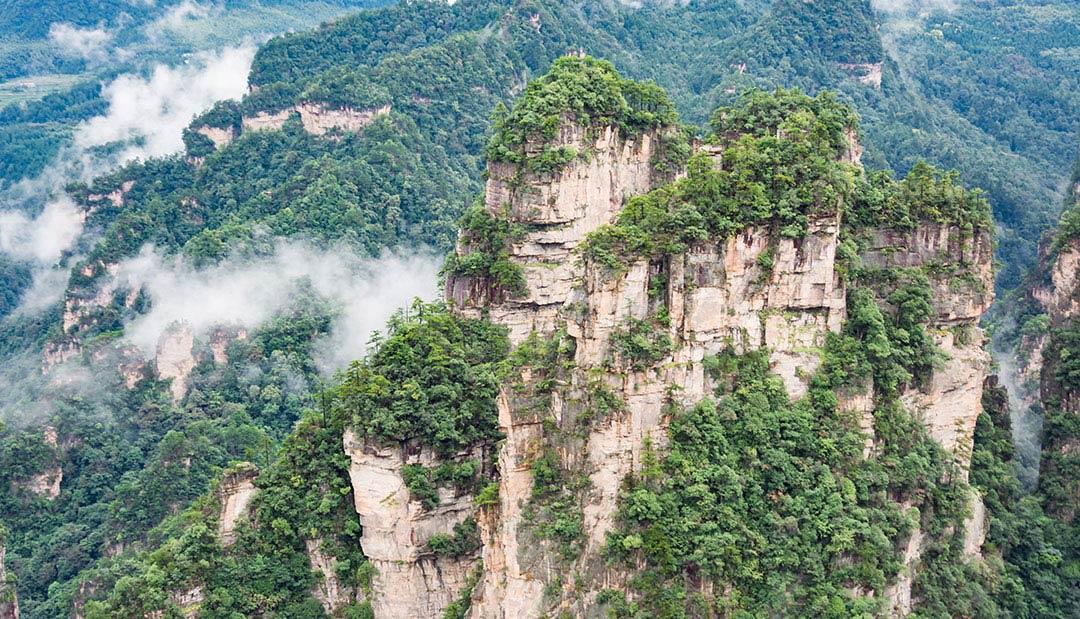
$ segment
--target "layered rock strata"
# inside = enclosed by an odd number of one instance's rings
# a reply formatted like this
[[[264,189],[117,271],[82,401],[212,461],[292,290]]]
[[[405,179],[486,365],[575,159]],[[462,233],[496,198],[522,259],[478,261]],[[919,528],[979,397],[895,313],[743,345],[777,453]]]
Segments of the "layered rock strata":
[[[600,590],[624,586],[629,575],[610,568],[600,555],[615,515],[622,481],[640,469],[647,450],[665,447],[669,405],[692,405],[714,391],[702,360],[725,350],[766,350],[773,369],[794,399],[805,393],[828,335],[839,331],[846,317],[846,283],[837,264],[843,209],[811,217],[804,238],[788,239],[767,228],[750,227],[727,239],[693,245],[684,253],[658,260],[638,259],[616,273],[580,258],[576,250],[589,233],[614,220],[627,199],[671,180],[652,169],[662,129],[627,138],[614,128],[588,129],[567,123],[560,130],[556,144],[590,154],[549,175],[536,175],[508,163],[489,163],[485,206],[494,217],[507,218],[525,233],[513,239],[509,258],[521,267],[527,287],[521,296],[504,295],[483,278],[452,275],[445,284],[448,301],[463,315],[486,318],[507,327],[512,345],[520,345],[535,334],[541,341],[562,336],[572,340],[572,360],[541,408],[525,392],[538,378],[530,368],[498,398],[499,425],[505,436],[498,453],[499,504],[479,510],[482,573],[472,593],[471,617],[592,616]],[[966,464],[988,362],[977,321],[991,299],[991,245],[987,233],[969,234],[948,226],[926,225],[905,233],[877,229],[865,233],[863,261],[868,268],[911,267],[930,272],[935,304],[931,332],[948,357],[945,368],[920,389],[909,389],[904,398],[929,427],[934,437]],[[410,505],[400,467],[425,455],[372,445],[349,434],[344,445],[353,462],[352,479],[364,535],[364,551],[379,567],[378,596],[408,596],[395,602],[372,600],[377,616],[391,616],[405,608],[410,616],[438,616],[473,566],[473,558],[437,566],[419,550],[418,542],[477,512],[469,497],[446,497],[445,510],[427,514]],[[563,468],[581,479],[582,547],[568,562],[532,529],[533,462],[546,450],[553,450]],[[634,321],[653,321],[661,307],[666,315],[665,330],[673,345],[663,359],[642,370],[622,359],[612,341]],[[620,410],[590,423],[584,435],[571,435],[561,429],[576,426],[597,389],[613,393],[622,404]],[[909,568],[889,592],[898,616],[910,610],[910,584],[922,546],[918,531],[906,543]],[[863,429],[872,432],[873,392],[855,395],[844,404],[863,413]],[[959,266],[965,277],[934,276],[937,262]],[[850,131],[851,144],[841,159],[856,164],[861,150]],[[969,545],[974,553],[982,523],[972,521]],[[718,161],[724,153],[711,146],[705,152]],[[458,254],[472,250],[463,238]]]

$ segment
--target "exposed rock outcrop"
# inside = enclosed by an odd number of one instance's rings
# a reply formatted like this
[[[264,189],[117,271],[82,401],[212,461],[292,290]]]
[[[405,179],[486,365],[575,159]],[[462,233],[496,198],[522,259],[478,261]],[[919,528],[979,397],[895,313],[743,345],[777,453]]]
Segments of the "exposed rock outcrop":
[[[255,465],[245,462],[233,466],[226,472],[218,486],[217,491],[220,507],[218,522],[218,535],[222,546],[230,546],[236,540],[236,528],[238,520],[246,515],[248,506],[256,491],[254,483],[259,471]]]
[[[875,63],[840,63],[838,67],[846,72],[859,83],[876,89],[880,89],[882,81],[883,65],[882,61]]]
[[[359,131],[378,117],[388,115],[392,109],[390,105],[370,109],[334,108],[318,103],[305,102],[273,113],[263,112],[244,117],[242,121],[244,130],[280,130],[291,115],[297,113],[306,132],[315,135],[323,135],[335,130],[347,132]]]
[[[625,197],[648,190],[655,182],[646,153],[658,136],[646,134],[640,141],[622,140],[609,129],[587,146],[594,155],[588,162],[575,162],[549,178],[525,176],[523,183],[511,165],[490,164],[486,206],[495,216],[507,216],[526,230],[509,254],[524,270],[528,291],[519,298],[499,299],[472,277],[451,277],[447,283],[447,297],[462,313],[486,316],[509,328],[512,343],[520,343],[532,332],[548,338],[563,325],[575,343],[574,371],[567,382],[580,390],[598,370],[608,375],[603,383],[625,402],[625,411],[591,428],[579,453],[562,453],[574,470],[586,473],[590,483],[583,507],[584,551],[569,569],[536,558],[535,541],[525,533],[524,517],[532,484],[529,466],[546,432],[540,418],[517,406],[511,393],[499,400],[500,425],[507,438],[499,455],[500,497],[498,515],[482,519],[484,573],[473,597],[473,617],[528,617],[559,609],[583,615],[598,588],[616,586],[624,576],[608,572],[599,556],[614,515],[621,481],[640,467],[643,445],[663,446],[666,435],[665,405],[670,399],[691,405],[711,391],[701,360],[732,346],[739,351],[767,349],[772,370],[782,378],[792,398],[804,394],[828,332],[838,332],[846,316],[846,289],[836,267],[840,216],[824,214],[811,219],[806,237],[795,241],[752,227],[718,244],[701,244],[657,264],[641,259],[614,278],[600,266],[579,262],[573,250],[590,231],[612,221]],[[944,273],[931,277],[936,305],[932,330],[949,359],[923,391],[910,391],[907,402],[919,410],[935,438],[966,463],[988,362],[977,321],[992,299],[991,243],[987,233],[969,234],[948,226],[926,225],[907,233],[871,230],[863,260],[869,267],[928,267],[935,261],[956,266],[966,275],[951,279]],[[612,335],[630,319],[648,320],[658,304],[648,292],[657,279],[665,282],[664,299],[675,349],[651,371],[610,373]],[[543,591],[566,569],[595,578],[591,589],[553,607]],[[923,536],[918,532],[905,542],[910,556],[906,573],[888,592],[898,614],[910,609],[910,587]],[[863,428],[872,430],[872,397],[854,393],[843,405],[863,414]],[[550,413],[557,421],[573,415],[574,404],[553,396]],[[564,126],[559,142],[581,148],[582,133]],[[850,147],[841,159],[856,164],[862,151],[849,131]],[[722,151],[706,150],[718,159]]]
[[[482,572],[472,594],[471,617],[593,616],[600,590],[625,587],[629,576],[610,567],[602,556],[624,479],[639,471],[648,449],[664,449],[670,404],[693,405],[713,391],[703,360],[726,350],[763,350],[793,399],[805,394],[829,334],[839,332],[846,318],[847,284],[838,263],[843,208],[821,209],[809,218],[806,235],[794,240],[767,228],[752,226],[724,240],[692,244],[685,252],[660,259],[634,259],[616,272],[582,258],[576,250],[590,232],[614,221],[626,200],[671,179],[654,171],[653,162],[663,129],[628,138],[614,128],[586,128],[564,121],[554,144],[587,153],[552,173],[536,174],[506,163],[489,163],[485,206],[493,217],[506,219],[522,233],[510,240],[509,258],[523,273],[525,289],[515,296],[482,276],[450,275],[445,288],[448,301],[461,315],[484,317],[507,328],[512,346],[520,345],[534,334],[542,341],[566,336],[573,355],[557,378],[559,385],[538,408],[528,389],[541,378],[527,367],[497,398],[498,421],[505,438],[498,451],[499,501],[479,512]],[[947,225],[927,224],[908,231],[868,230],[861,241],[863,266],[870,268],[913,267],[929,274],[934,303],[930,331],[948,359],[924,386],[907,390],[903,401],[923,419],[932,434],[966,466],[989,360],[977,322],[992,299],[992,246],[987,232],[970,233]],[[434,616],[464,583],[475,559],[437,561],[423,554],[419,542],[477,512],[469,496],[446,496],[431,514],[409,499],[401,473],[402,465],[431,457],[418,448],[380,447],[347,434],[345,442],[358,512],[364,527],[363,549],[379,570],[375,616]],[[554,453],[560,466],[580,480],[581,548],[565,558],[533,529],[533,464],[542,452]],[[644,370],[623,358],[614,342],[632,323],[649,322],[673,343]],[[911,589],[923,545],[923,533],[917,530],[905,541],[905,570],[885,591],[891,611],[900,616],[912,609]],[[562,428],[574,428],[596,390],[606,391],[622,404],[619,410],[586,424],[586,431],[561,435]],[[873,391],[843,394],[841,407],[858,413],[868,435],[866,453],[873,453]],[[965,530],[965,551],[975,556],[985,532],[978,504]],[[838,158],[857,165],[862,151],[850,130],[848,148]],[[456,248],[460,256],[474,251],[466,235]],[[723,155],[722,148],[700,147],[717,162]],[[545,145],[529,145],[525,155],[538,154]]]
[[[220,148],[232,142],[236,138],[235,130],[231,127],[222,128],[205,125],[195,128],[195,131],[211,140],[216,148]]]
[[[185,396],[187,389],[187,380],[196,363],[194,351],[194,333],[190,325],[186,323],[180,323],[172,326],[162,334],[157,347],[155,361],[158,377],[171,380],[170,390],[174,404],[178,402]]]
[[[401,468],[407,464],[433,466],[438,460],[430,450],[417,445],[399,446],[381,446],[347,431],[342,442],[351,462],[349,473],[354,492],[356,509],[363,527],[362,547],[365,555],[375,568],[372,586],[373,596],[370,601],[376,617],[438,617],[463,588],[476,558],[455,559],[439,557],[428,548],[427,543],[435,534],[450,535],[455,527],[475,512],[473,496],[467,493],[461,494],[450,488],[439,488],[439,504],[430,510],[410,496]],[[484,460],[482,452],[461,454],[461,459]]]
[[[336,612],[353,602],[361,600],[361,595],[358,587],[343,583],[337,572],[337,563],[335,558],[325,553],[322,548],[323,541],[319,539],[309,539],[304,542],[312,570],[318,573],[321,577],[314,587],[313,594],[320,603],[327,615],[334,616]]]
[[[38,472],[23,480],[16,480],[12,482],[13,486],[20,490],[52,501],[59,496],[61,483],[63,479],[63,470],[61,464],[57,430],[51,426],[45,426],[42,431],[42,442],[53,450],[53,454],[44,464]]]
[[[1040,302],[1055,323],[1060,324],[1067,320],[1080,316],[1080,237],[1064,243],[1052,256],[1049,250],[1045,250],[1042,262],[1043,267],[1049,270],[1049,282],[1034,289],[1032,293],[1035,299]]]

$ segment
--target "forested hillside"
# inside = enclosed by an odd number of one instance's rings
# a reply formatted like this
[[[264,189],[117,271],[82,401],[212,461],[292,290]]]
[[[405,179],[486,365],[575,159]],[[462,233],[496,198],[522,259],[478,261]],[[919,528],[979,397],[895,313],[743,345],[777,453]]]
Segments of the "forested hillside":
[[[53,268],[66,282],[62,300],[39,312],[17,310],[35,282],[26,260],[5,254],[0,302],[4,429],[0,433],[0,521],[9,529],[5,548],[24,617],[132,615],[184,606],[176,597],[198,585],[209,616],[272,614],[285,617],[369,616],[373,568],[365,556],[341,437],[355,422],[383,440],[436,431],[441,452],[476,447],[476,456],[408,470],[408,491],[432,510],[450,485],[483,505],[495,505],[493,399],[509,368],[558,363],[560,339],[512,355],[501,329],[423,302],[394,317],[368,357],[335,379],[323,353],[336,344],[357,359],[364,345],[334,341],[350,301],[332,292],[340,271],[298,270],[288,294],[253,325],[160,325],[150,345],[133,340],[134,325],[166,304],[150,290],[162,263],[195,273],[280,263],[283,254],[321,264],[322,252],[374,261],[394,247],[444,254],[454,248],[460,221],[488,250],[446,265],[445,275],[493,276],[503,284],[523,284],[508,260],[509,244],[525,231],[474,209],[489,158],[544,174],[593,156],[587,151],[525,152],[528,140],[557,130],[563,110],[636,135],[659,126],[671,129],[655,162],[658,175],[683,167],[693,137],[728,147],[723,132],[753,134],[763,144],[744,145],[743,171],[762,186],[742,187],[731,177],[696,176],[635,201],[643,212],[589,246],[590,259],[668,258],[703,238],[770,223],[783,238],[800,238],[808,228],[804,197],[784,194],[784,179],[757,177],[767,154],[837,200],[861,196],[852,214],[868,226],[929,222],[987,233],[991,210],[997,229],[998,287],[1013,288],[1036,259],[1038,235],[1057,219],[1080,111],[1076,49],[1080,11],[1068,2],[997,0],[924,15],[881,13],[862,0],[626,4],[561,0],[406,2],[271,39],[255,53],[245,98],[219,103],[190,122],[181,154],[138,161],[67,189],[85,217],[84,232]],[[916,589],[926,616],[1068,616],[1076,559],[1033,499],[1023,496],[1012,472],[1007,418],[998,398],[975,426],[971,479],[991,511],[985,573],[960,560],[963,485],[941,480],[954,474],[947,456],[892,408],[882,413],[889,444],[882,461],[861,465],[851,429],[794,430],[782,440],[812,439],[824,455],[772,454],[784,468],[811,465],[833,484],[852,518],[834,556],[807,558],[807,571],[846,565],[848,580],[825,580],[777,602],[754,573],[725,574],[755,609],[865,610],[841,591],[854,582],[880,593],[903,561],[889,552],[881,565],[868,558],[920,523],[934,537]],[[883,392],[930,373],[935,357],[928,326],[926,282],[906,272],[881,306],[852,291],[852,320],[830,345],[819,388],[836,390],[851,357]],[[653,464],[677,481],[719,443],[746,448],[759,429],[739,425],[696,437],[687,427],[711,423],[746,405],[776,416],[841,423],[827,399],[788,401],[758,357],[715,357],[716,407],[687,407],[671,430],[680,451]],[[47,169],[74,124],[105,112],[100,85],[87,84],[0,112],[0,183],[13,183]],[[676,528],[687,498],[648,474],[634,481],[635,501],[622,502],[611,561],[646,561],[646,579],[625,588],[645,597],[696,575],[653,545],[657,518]],[[536,107],[508,108],[562,55],[579,49],[618,68],[616,111],[577,102],[561,80]],[[856,184],[812,142],[773,148],[761,130],[798,114],[825,121],[828,141],[857,116],[867,178]],[[569,493],[582,492],[546,452],[534,464],[549,486],[534,488],[536,505],[553,518],[538,535],[554,548],[573,549],[575,521]],[[651,335],[665,319],[624,324],[623,355],[650,367],[672,349]],[[251,526],[242,523],[225,551],[215,525],[226,520],[219,508],[232,487],[253,489]],[[698,209],[703,189],[732,192],[730,212],[763,200],[792,208],[747,220]],[[427,552],[447,561],[476,556],[476,522],[429,541]],[[751,546],[811,512],[802,478],[783,486],[806,503],[786,506],[783,520],[737,532]],[[808,111],[795,104],[746,104],[748,89],[834,90]],[[642,604],[609,595],[611,607],[629,617],[680,605]],[[759,505],[741,505],[739,518],[769,520]],[[920,160],[957,171],[971,190]],[[381,415],[356,421],[357,401]],[[698,544],[665,529],[666,544]],[[467,600],[448,605],[448,616],[462,616]],[[768,558],[786,564],[805,548]],[[418,400],[429,417],[410,418]],[[756,268],[773,268],[767,252]]]

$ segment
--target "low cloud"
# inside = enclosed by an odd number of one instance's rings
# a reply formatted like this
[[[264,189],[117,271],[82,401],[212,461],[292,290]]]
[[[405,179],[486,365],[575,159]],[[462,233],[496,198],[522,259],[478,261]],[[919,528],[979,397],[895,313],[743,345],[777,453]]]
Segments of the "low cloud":
[[[189,0],[185,0],[179,4],[168,9],[163,15],[152,22],[147,26],[145,32],[152,40],[157,39],[167,33],[176,33],[182,31],[185,27],[190,26],[191,22],[207,18],[215,10],[210,4],[203,4]]]
[[[102,95],[109,102],[106,114],[86,121],[78,126],[75,137],[75,147],[83,150],[118,142],[127,144],[120,154],[118,163],[139,159],[169,155],[183,149],[182,132],[194,116],[221,100],[241,97],[247,90],[246,78],[255,52],[254,46],[228,47],[219,53],[195,55],[187,64],[177,67],[157,66],[147,78],[125,74],[104,87]]]
[[[74,202],[65,195],[46,203],[44,209],[34,218],[19,210],[0,211],[0,252],[31,265],[33,280],[31,286],[24,292],[14,313],[17,315],[41,311],[61,299],[68,280],[67,269],[58,265],[61,258],[75,243],[81,234],[83,226],[83,214]]]
[[[83,122],[77,127],[73,144],[65,146],[39,177],[23,180],[0,190],[0,252],[34,265],[34,282],[21,301],[19,313],[41,309],[60,299],[67,281],[63,269],[56,268],[57,261],[73,246],[81,235],[84,216],[78,206],[65,194],[64,187],[74,180],[87,182],[131,160],[172,154],[183,149],[182,132],[193,117],[220,100],[241,97],[246,90],[246,79],[254,53],[254,46],[247,45],[193,56],[186,64],[174,67],[159,65],[147,76],[129,74],[118,77],[103,88],[103,95],[109,103],[106,113]],[[119,149],[96,149],[102,145],[122,144]],[[54,27],[54,32],[69,32],[69,28]]]
[[[70,198],[64,196],[47,203],[41,213],[32,218],[20,211],[0,212],[0,251],[18,259],[31,261],[43,265],[51,265],[56,263],[65,251],[72,247],[82,230],[83,216],[78,208]]]
[[[232,259],[206,269],[196,269],[179,257],[163,257],[148,246],[136,257],[122,263],[116,275],[119,285],[133,289],[139,287],[149,296],[151,309],[125,327],[126,338],[148,357],[154,353],[161,335],[174,323],[186,322],[197,335],[205,335],[216,326],[236,326],[252,330],[290,306],[301,287],[306,286],[340,309],[331,334],[317,345],[319,365],[329,374],[363,355],[371,334],[380,329],[395,310],[406,305],[415,297],[430,298],[436,294],[439,261],[430,254],[407,256],[391,253],[376,259],[362,257],[342,246],[324,250],[298,242],[281,242],[271,256],[254,259]]]
[[[51,24],[48,35],[49,40],[63,55],[94,61],[102,61],[108,58],[113,34],[101,27],[95,28],[80,28],[71,24],[59,22]]]
[[[957,9],[958,0],[871,0],[871,4],[874,9],[880,12],[888,14],[912,14],[939,11],[951,12]]]

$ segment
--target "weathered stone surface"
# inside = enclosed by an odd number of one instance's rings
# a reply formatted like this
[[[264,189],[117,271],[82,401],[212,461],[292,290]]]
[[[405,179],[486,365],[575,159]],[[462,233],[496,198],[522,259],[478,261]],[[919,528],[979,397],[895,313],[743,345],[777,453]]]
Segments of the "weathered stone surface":
[[[964,523],[964,534],[963,553],[965,557],[970,559],[982,557],[981,550],[987,536],[987,524],[985,503],[976,491],[972,490],[970,501],[970,509],[971,513]]]
[[[18,489],[52,501],[59,496],[61,483],[63,479],[63,471],[59,456],[58,434],[56,428],[49,426],[45,426],[42,430],[42,441],[55,451],[54,457],[37,473],[23,480],[12,480],[12,486]]]
[[[174,324],[162,334],[158,343],[155,359],[156,367],[159,378],[164,379],[171,379],[170,390],[174,404],[183,399],[187,391],[187,380],[196,363],[194,352],[194,333],[190,325],[186,323]]]
[[[952,225],[925,223],[908,232],[880,229],[869,231],[867,236],[868,246],[860,255],[863,265],[872,268],[907,267],[925,267],[933,290],[932,298],[938,324],[970,324],[980,319],[993,300],[993,248],[990,231],[969,232]]]
[[[418,501],[412,500],[401,473],[405,464],[433,465],[438,460],[430,450],[415,445],[404,451],[401,446],[381,446],[361,438],[350,430],[344,434],[343,447],[351,462],[349,473],[354,493],[356,510],[363,528],[362,549],[375,568],[371,603],[376,617],[438,617],[463,588],[476,559],[451,559],[438,557],[428,549],[427,542],[434,534],[453,534],[453,528],[475,512],[473,497],[469,494],[457,495],[452,489],[439,488],[439,505],[429,511]],[[461,458],[483,461],[483,452],[461,454]]]
[[[858,83],[880,90],[882,80],[883,64],[881,61],[876,63],[840,63],[838,67],[848,72]]]
[[[982,411],[981,405],[984,382],[991,365],[990,355],[983,346],[984,340],[981,330],[971,326],[966,343],[958,343],[955,330],[933,330],[931,334],[936,344],[946,356],[943,366],[934,371],[928,385],[921,388],[911,388],[902,395],[902,402],[929,428],[931,436],[952,453],[957,463],[965,470],[970,464],[972,441],[976,419]]]
[[[654,181],[644,166],[651,140],[624,143],[609,131],[596,137],[589,163],[576,161],[549,177],[520,177],[513,165],[491,164],[485,204],[492,213],[523,225],[527,232],[511,247],[510,258],[523,266],[528,290],[520,299],[501,299],[483,281],[451,277],[446,286],[448,300],[463,314],[482,315],[509,328],[512,343],[517,344],[534,332],[546,338],[562,327],[574,342],[574,362],[543,411],[534,411],[509,385],[498,400],[500,428],[506,437],[499,454],[500,502],[481,512],[483,574],[473,594],[472,617],[501,618],[552,615],[590,616],[589,605],[600,589],[625,586],[628,575],[610,569],[600,555],[615,514],[621,482],[639,470],[646,444],[664,449],[669,403],[692,405],[712,391],[702,360],[724,350],[768,350],[770,365],[794,399],[805,393],[829,333],[839,332],[846,317],[846,287],[836,268],[840,215],[821,214],[811,219],[806,237],[789,240],[767,229],[751,227],[724,241],[694,245],[683,254],[652,262],[641,258],[616,274],[579,259],[574,250],[588,233],[613,219],[627,197],[650,189]],[[992,250],[989,235],[933,224],[906,232],[867,230],[864,265],[871,267],[920,267],[930,275],[935,311],[929,330],[948,358],[922,390],[908,389],[903,400],[925,421],[933,436],[967,466],[975,420],[981,409],[982,383],[990,363],[977,322],[992,299]],[[592,423],[576,445],[561,445],[557,452],[566,468],[589,479],[582,498],[584,549],[569,565],[551,559],[528,530],[526,514],[533,483],[530,465],[546,441],[545,419],[559,427],[577,414],[575,403],[596,379],[625,403],[624,409]],[[670,320],[671,354],[643,372],[630,369],[612,345],[613,337],[630,319],[649,320],[661,305]],[[918,530],[905,543],[905,572],[885,591],[888,606],[897,616],[911,612],[911,589],[924,539]],[[874,453],[874,401],[872,384],[841,396],[840,407],[854,418],[867,437],[865,455]],[[854,132],[848,132],[849,148],[840,158],[856,166],[862,153]],[[579,148],[586,134],[564,126],[558,141]],[[979,546],[979,524],[973,519],[965,529],[970,549]],[[563,576],[576,574],[585,582],[570,588]],[[562,581],[566,596],[551,591],[552,582]],[[664,298],[655,299],[656,282],[661,282]],[[723,153],[714,148],[706,151],[717,160]],[[459,254],[470,251],[466,243],[459,243]]]
[[[322,577],[316,584],[312,593],[322,606],[327,615],[332,616],[338,611],[354,601],[359,601],[357,588],[342,583],[337,573],[336,568],[337,563],[335,558],[323,552],[322,547],[323,539],[305,539],[306,550],[312,569]]]
[[[242,130],[247,131],[270,130],[279,130],[283,128],[290,115],[294,110],[290,108],[272,113],[261,111],[252,116],[245,116],[242,120]]]
[[[350,132],[358,131],[369,124],[377,117],[388,115],[392,109],[390,105],[372,109],[332,108],[316,103],[306,102],[274,113],[260,112],[252,116],[243,118],[242,123],[244,131],[267,130],[280,130],[293,112],[298,113],[304,130],[313,135],[322,135],[335,130]]]
[[[1043,261],[1052,260],[1050,267],[1050,285],[1034,288],[1033,295],[1043,306],[1057,325],[1080,314],[1080,238],[1067,242],[1053,258],[1047,256]]]
[[[234,129],[230,127],[223,128],[204,125],[195,129],[195,131],[211,140],[214,144],[215,148],[220,148],[232,142],[236,137]]]
[[[258,474],[258,469],[254,464],[244,462],[233,466],[223,477],[218,486],[217,491],[220,507],[218,522],[218,535],[222,546],[230,546],[236,540],[236,526],[239,519],[246,515],[250,501],[257,491],[254,482]]]
[[[921,556],[924,533],[917,527],[903,545],[903,567],[896,581],[887,586],[883,594],[888,603],[888,610],[891,617],[907,617],[912,611],[913,607],[912,588],[919,559]]]
[[[323,135],[334,130],[350,132],[358,131],[369,124],[377,117],[388,115],[391,110],[390,104],[374,109],[358,109],[349,108],[333,109],[319,104],[303,103],[298,108],[305,131],[314,135]]]

